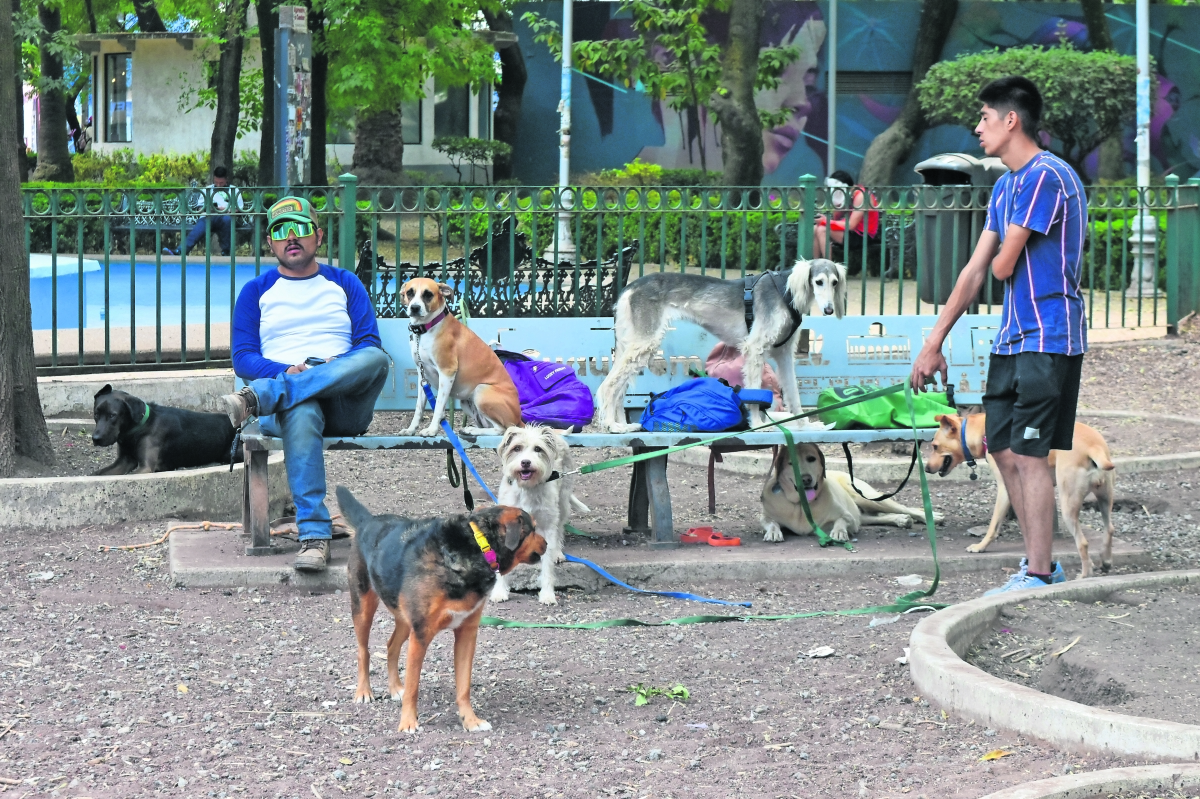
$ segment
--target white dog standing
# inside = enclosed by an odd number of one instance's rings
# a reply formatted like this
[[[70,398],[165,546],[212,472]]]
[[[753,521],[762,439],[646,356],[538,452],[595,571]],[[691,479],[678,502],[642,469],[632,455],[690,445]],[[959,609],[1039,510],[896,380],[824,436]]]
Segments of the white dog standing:
[[[502,480],[497,494],[499,503],[520,508],[532,515],[537,530],[547,541],[547,550],[541,561],[539,601],[544,604],[556,604],[554,574],[554,565],[565,560],[563,552],[565,525],[569,522],[572,508],[585,514],[590,510],[573,495],[574,476],[560,476],[573,469],[568,445],[559,433],[548,427],[530,424],[523,427],[512,426],[507,429],[498,450],[502,465]],[[509,590],[505,576],[498,576],[490,600],[500,602],[509,599]]]
[[[699,325],[722,341],[739,349],[744,355],[743,387],[760,388],[764,363],[768,354],[776,364],[786,410],[793,415],[803,413],[795,373],[795,354],[800,335],[801,320],[815,302],[822,315],[844,316],[848,297],[845,266],[826,259],[796,262],[792,270],[755,275],[744,279],[728,280],[693,274],[669,272],[653,273],[631,282],[618,297],[614,318],[616,343],[611,370],[597,391],[598,423],[611,432],[634,432],[641,426],[624,422],[622,413],[627,385],[647,366],[658,351],[670,322],[682,318]],[[752,425],[762,424],[761,410],[752,409]]]

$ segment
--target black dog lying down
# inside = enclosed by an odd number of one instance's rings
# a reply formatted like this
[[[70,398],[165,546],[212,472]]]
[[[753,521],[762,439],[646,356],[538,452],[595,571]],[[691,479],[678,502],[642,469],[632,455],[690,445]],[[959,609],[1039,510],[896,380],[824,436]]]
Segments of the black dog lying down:
[[[95,475],[116,475],[159,472],[218,463],[229,463],[235,431],[226,414],[197,412],[150,403],[106,385],[94,395],[94,417],[96,424],[92,436],[94,446],[106,447],[118,443],[118,454],[115,463],[98,471]],[[242,460],[240,451],[235,461]]]

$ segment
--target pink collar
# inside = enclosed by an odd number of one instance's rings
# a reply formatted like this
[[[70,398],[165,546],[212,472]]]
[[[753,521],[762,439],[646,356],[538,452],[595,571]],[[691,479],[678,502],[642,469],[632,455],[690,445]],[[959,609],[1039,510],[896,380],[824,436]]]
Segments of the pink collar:
[[[410,331],[418,336],[430,331],[448,315],[448,310],[444,308],[443,311],[436,316],[430,321],[424,324],[414,324],[409,326]]]

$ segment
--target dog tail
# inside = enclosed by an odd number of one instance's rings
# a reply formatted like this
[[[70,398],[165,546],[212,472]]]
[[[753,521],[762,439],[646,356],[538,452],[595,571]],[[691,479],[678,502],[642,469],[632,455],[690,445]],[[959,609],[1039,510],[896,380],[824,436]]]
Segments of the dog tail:
[[[1114,469],[1115,465],[1111,459],[1107,445],[1103,442],[1098,442],[1087,447],[1085,451],[1088,456],[1096,465],[1100,470],[1109,471]]]
[[[571,507],[578,513],[585,514],[590,513],[590,508],[582,502],[573,494],[570,497]]]
[[[339,506],[343,515],[355,530],[361,530],[373,517],[369,510],[358,501],[346,487],[340,485],[336,491]]]

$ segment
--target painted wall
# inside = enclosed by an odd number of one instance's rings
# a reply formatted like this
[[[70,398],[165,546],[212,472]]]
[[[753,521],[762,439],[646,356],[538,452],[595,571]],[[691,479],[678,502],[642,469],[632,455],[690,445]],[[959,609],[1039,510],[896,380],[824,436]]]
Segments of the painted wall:
[[[689,121],[634,90],[623,92],[578,73],[573,78],[572,173],[619,167],[636,157],[668,167],[700,167],[699,144],[705,142],[708,169],[721,169],[715,130],[701,112]],[[762,41],[764,47],[784,42],[798,45],[803,53],[776,92],[759,94],[759,107],[795,109],[787,124],[764,134],[766,185],[792,185],[802,173],[827,174],[827,2],[769,1]],[[867,147],[897,116],[905,99],[903,93],[847,93],[844,73],[901,73],[909,71],[921,5],[913,0],[840,2],[839,19],[838,167],[856,175]],[[1152,48],[1161,88],[1152,114],[1152,150],[1155,170],[1188,178],[1200,170],[1200,7],[1155,6],[1151,6]],[[1053,44],[1064,34],[1083,50],[1089,46],[1078,3],[1004,2],[963,2],[941,58],[948,59],[963,53],[1034,43]],[[535,184],[556,182],[559,84],[559,65],[519,17],[529,9],[561,21],[561,2],[518,4],[515,27],[529,72],[514,158],[522,182]],[[982,154],[975,139],[968,129],[941,125],[924,133],[910,158],[894,172],[893,183],[903,186],[917,181],[912,166],[933,154],[954,151]],[[628,23],[615,18],[617,3],[575,3],[575,39],[623,38]],[[1133,5],[1106,5],[1117,50],[1130,55],[1134,50]],[[1126,135],[1126,165],[1132,173],[1134,150],[1132,125]],[[706,20],[712,36],[724,36],[722,20]]]

